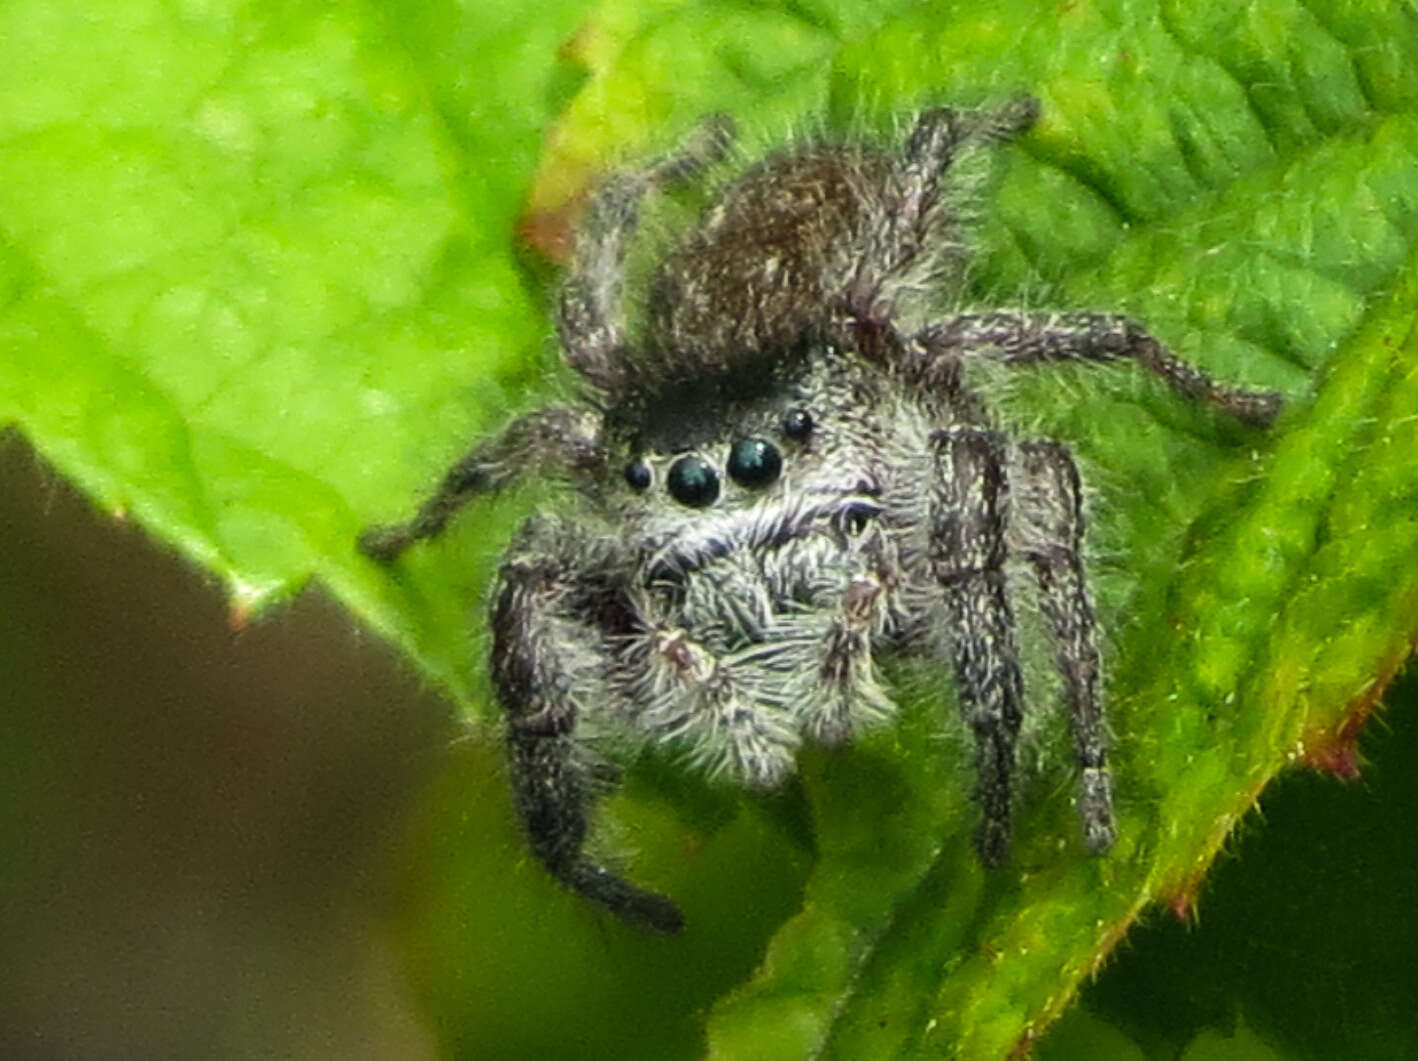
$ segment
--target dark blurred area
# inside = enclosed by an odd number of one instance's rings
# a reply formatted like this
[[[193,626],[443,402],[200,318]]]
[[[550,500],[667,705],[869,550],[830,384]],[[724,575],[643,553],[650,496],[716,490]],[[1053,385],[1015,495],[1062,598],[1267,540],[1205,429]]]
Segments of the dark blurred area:
[[[385,923],[404,824],[452,731],[449,709],[402,668],[395,657],[314,587],[243,628],[233,627],[221,589],[134,527],[95,510],[11,432],[0,432],[0,852],[0,1057],[420,1057],[436,1051],[411,1003]]]
[[[93,507],[12,432],[0,435],[0,819],[0,1058],[590,1058],[678,1059],[702,1054],[704,1009],[752,970],[772,929],[800,904],[807,855],[785,835],[767,800],[711,800],[707,817],[685,819],[641,783],[629,829],[678,873],[667,886],[693,906],[727,888],[739,904],[730,921],[670,942],[624,931],[566,896],[527,854],[501,771],[499,741],[479,741],[393,651],[314,586],[257,619],[235,622],[219,584],[133,525]]]

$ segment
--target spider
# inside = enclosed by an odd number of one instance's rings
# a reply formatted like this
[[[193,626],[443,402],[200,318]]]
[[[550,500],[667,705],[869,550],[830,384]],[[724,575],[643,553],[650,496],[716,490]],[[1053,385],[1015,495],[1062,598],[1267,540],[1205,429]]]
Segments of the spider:
[[[676,903],[611,871],[584,852],[590,807],[608,771],[598,743],[617,735],[683,749],[692,763],[761,791],[783,783],[804,740],[839,746],[896,712],[875,664],[892,653],[948,661],[975,749],[978,858],[997,867],[1008,855],[1017,739],[1026,707],[1008,567],[1029,572],[1070,713],[1084,847],[1104,853],[1115,839],[1097,628],[1080,551],[1084,528],[1079,472],[1068,448],[1054,440],[1011,440],[966,376],[972,361],[1021,367],[1133,360],[1183,395],[1262,428],[1279,413],[1279,395],[1216,383],[1123,316],[1095,312],[939,311],[962,287],[963,217],[952,205],[952,168],[964,153],[1018,136],[1037,119],[1038,101],[1021,95],[989,109],[925,109],[898,144],[814,141],[769,155],[726,186],[650,275],[640,327],[628,326],[622,300],[628,251],[647,192],[689,180],[724,157],[735,135],[727,118],[711,117],[672,154],[611,177],[592,199],[560,297],[557,324],[564,359],[580,378],[580,400],[532,410],[476,445],[407,523],[367,529],[360,548],[386,564],[417,540],[438,534],[462,503],[534,474],[562,480],[569,509],[531,515],[504,553],[491,595],[491,671],[504,715],[512,785],[533,853],[563,885],[629,922],[667,933],[684,925]]]

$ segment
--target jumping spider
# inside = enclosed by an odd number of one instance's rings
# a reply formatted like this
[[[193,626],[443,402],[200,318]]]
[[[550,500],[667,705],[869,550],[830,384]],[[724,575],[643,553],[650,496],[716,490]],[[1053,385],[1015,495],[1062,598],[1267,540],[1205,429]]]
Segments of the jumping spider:
[[[525,521],[503,558],[491,599],[492,673],[504,713],[515,800],[536,855],[559,881],[628,921],[671,933],[684,923],[675,903],[610,872],[583,853],[590,806],[605,766],[591,748],[597,735],[620,733],[684,748],[695,763],[759,790],[785,781],[803,739],[839,746],[896,711],[873,666],[885,654],[948,659],[976,749],[979,858],[992,867],[1007,857],[1016,744],[1025,702],[1006,564],[1031,572],[1072,720],[1084,846],[1102,853],[1115,839],[1097,632],[1080,553],[1084,526],[1078,472],[1069,450],[1055,441],[1007,439],[964,373],[970,361],[1022,366],[1132,359],[1186,396],[1263,427],[1278,414],[1279,396],[1218,384],[1121,315],[1000,309],[927,317],[961,281],[962,221],[946,192],[961,153],[1019,135],[1036,120],[1038,102],[1019,96],[992,110],[927,109],[899,145],[816,142],[769,156],[728,186],[652,274],[639,335],[625,325],[621,305],[627,249],[646,193],[692,177],[724,155],[734,134],[725,118],[710,119],[674,154],[610,178],[593,198],[560,299],[557,325],[565,359],[585,384],[583,401],[533,410],[474,447],[408,523],[366,531],[362,551],[387,563],[415,540],[438,534],[461,504],[530,474],[558,475],[581,495],[574,515],[539,513]]]

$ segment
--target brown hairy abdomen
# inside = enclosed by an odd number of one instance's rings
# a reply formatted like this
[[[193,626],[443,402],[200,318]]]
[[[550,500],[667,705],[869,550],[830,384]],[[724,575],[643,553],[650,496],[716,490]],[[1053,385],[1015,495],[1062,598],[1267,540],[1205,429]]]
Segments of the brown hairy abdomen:
[[[729,367],[739,359],[767,360],[797,347],[809,326],[822,322],[823,303],[843,290],[866,206],[865,191],[881,181],[883,165],[875,154],[819,149],[769,159],[738,181],[666,260],[657,273],[649,297],[650,332],[659,345],[649,352],[654,367],[682,372],[701,367]]]

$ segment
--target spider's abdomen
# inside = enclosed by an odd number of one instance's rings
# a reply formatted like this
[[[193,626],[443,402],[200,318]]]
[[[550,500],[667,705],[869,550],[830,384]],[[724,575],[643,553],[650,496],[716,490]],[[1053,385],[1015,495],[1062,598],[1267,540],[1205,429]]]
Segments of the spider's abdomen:
[[[845,288],[857,235],[870,213],[869,190],[885,168],[877,155],[839,148],[815,149],[769,159],[736,182],[662,264],[651,286],[649,308],[651,355],[664,366],[689,374],[745,356],[769,357],[798,345],[812,326],[822,321],[824,306]]]

